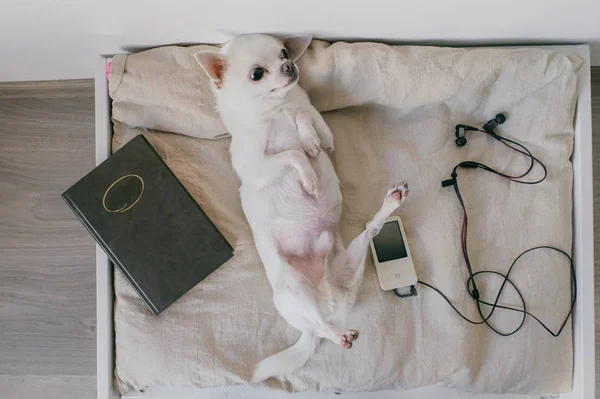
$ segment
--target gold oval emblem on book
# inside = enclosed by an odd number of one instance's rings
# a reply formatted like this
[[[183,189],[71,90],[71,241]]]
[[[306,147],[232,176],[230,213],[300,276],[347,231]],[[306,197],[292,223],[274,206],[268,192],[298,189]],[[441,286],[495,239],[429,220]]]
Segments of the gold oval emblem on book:
[[[104,194],[102,201],[102,205],[107,212],[114,213],[122,213],[127,211],[136,205],[142,196],[143,195],[145,186],[144,181],[139,175],[133,174],[129,174],[119,178],[108,187]],[[116,209],[112,209],[106,204],[109,193],[119,183],[124,181],[126,184],[128,179],[133,179],[133,181],[138,181],[141,183],[141,187],[133,187],[131,183],[124,185],[122,190],[114,189],[120,191],[121,191],[121,197],[130,197],[125,200],[125,204]],[[130,201],[136,194],[137,196],[133,202]]]

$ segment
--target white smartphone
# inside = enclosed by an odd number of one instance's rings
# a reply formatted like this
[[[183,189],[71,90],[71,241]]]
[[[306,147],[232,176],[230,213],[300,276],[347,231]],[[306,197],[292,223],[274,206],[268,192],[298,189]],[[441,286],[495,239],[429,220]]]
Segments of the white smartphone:
[[[410,250],[408,246],[405,233],[401,220],[398,216],[392,216],[387,219],[379,234],[371,240],[370,245],[380,285],[383,290],[390,290],[415,285],[417,282],[417,277]]]

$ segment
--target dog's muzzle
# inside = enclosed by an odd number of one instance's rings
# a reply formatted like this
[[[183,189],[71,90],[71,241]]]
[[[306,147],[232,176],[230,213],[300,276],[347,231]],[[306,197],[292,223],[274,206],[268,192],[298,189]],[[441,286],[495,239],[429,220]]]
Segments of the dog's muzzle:
[[[282,64],[281,69],[281,73],[286,76],[288,76],[292,79],[289,80],[294,80],[297,78],[298,72],[297,68],[293,61],[289,60],[288,60]]]

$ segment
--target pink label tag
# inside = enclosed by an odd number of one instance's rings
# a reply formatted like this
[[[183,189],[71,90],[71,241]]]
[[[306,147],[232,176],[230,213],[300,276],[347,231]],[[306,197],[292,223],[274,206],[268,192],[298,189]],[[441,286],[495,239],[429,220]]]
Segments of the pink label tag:
[[[112,68],[112,61],[110,61],[107,63],[106,72],[106,78],[108,79],[109,76]]]

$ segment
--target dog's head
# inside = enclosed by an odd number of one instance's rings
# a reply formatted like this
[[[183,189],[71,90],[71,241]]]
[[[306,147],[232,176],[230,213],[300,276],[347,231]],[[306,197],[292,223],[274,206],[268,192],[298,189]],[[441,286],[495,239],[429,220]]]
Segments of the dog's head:
[[[282,39],[262,34],[239,35],[222,47],[220,51],[204,51],[194,54],[195,58],[215,85],[217,94],[228,92],[237,95],[247,94],[251,98],[262,99],[272,97],[283,97],[299,80],[299,70],[296,63],[311,42],[312,36],[298,36]]]

